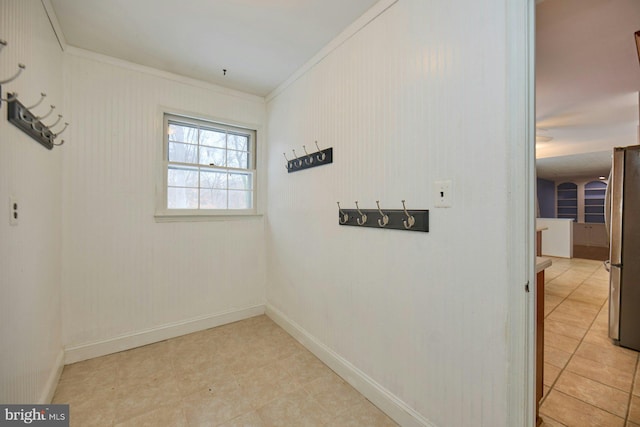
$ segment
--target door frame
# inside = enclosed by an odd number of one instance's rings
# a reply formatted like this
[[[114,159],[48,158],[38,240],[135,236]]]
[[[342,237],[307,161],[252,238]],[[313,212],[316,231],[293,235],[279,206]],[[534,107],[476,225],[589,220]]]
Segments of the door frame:
[[[506,132],[508,184],[507,263],[508,274],[507,345],[508,350],[507,423],[511,426],[536,426],[535,385],[535,302],[536,298],[535,273],[535,101],[535,0],[506,1],[507,97]]]

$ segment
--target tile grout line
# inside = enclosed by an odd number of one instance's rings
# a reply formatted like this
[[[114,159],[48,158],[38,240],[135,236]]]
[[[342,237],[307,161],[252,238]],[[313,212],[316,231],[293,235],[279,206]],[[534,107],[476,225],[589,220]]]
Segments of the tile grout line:
[[[636,362],[633,377],[631,388],[629,395],[626,414],[625,417],[625,427],[629,421],[629,415],[632,401],[633,397],[633,392],[635,388],[638,366],[638,357],[636,357]]]

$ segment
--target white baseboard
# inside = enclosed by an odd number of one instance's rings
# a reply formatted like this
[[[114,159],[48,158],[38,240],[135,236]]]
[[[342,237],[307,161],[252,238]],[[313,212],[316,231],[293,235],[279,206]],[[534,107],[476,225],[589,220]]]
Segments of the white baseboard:
[[[408,427],[435,427],[433,424],[393,394],[345,359],[322,343],[297,324],[290,319],[283,313],[268,303],[266,309],[266,314],[274,321],[340,376],[401,426]]]
[[[38,402],[40,404],[47,404],[51,403],[61,375],[64,365],[64,358],[65,354],[63,349],[61,348],[57,356],[52,369],[46,383]]]
[[[264,304],[251,307],[202,317],[160,326],[155,328],[141,331],[100,341],[65,348],[64,364],[69,364],[150,344],[183,335],[211,328],[257,316],[266,313]]]

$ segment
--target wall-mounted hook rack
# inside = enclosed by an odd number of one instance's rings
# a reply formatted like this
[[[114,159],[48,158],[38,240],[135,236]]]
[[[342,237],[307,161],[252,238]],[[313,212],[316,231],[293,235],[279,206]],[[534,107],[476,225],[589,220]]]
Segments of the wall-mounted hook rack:
[[[7,118],[12,124],[45,147],[50,150],[56,145],[62,145],[63,141],[59,143],[55,143],[55,139],[66,130],[68,123],[66,123],[63,129],[55,134],[51,129],[52,127],[58,124],[62,117],[59,115],[57,121],[49,127],[40,121],[49,116],[53,110],[53,105],[48,113],[42,116],[37,116],[34,114],[18,100],[16,94],[9,94],[7,99],[8,109]]]
[[[362,209],[356,204],[356,209],[349,209],[341,208],[338,202],[339,214],[339,225],[384,229],[429,232],[429,210],[413,210],[405,208],[405,201],[402,200],[403,209],[381,209],[378,201],[376,209]]]
[[[306,146],[303,145],[303,149],[306,155],[297,157],[295,150],[291,150],[294,154],[294,159],[288,159],[285,153],[284,155],[287,162],[286,167],[289,173],[290,173],[319,166],[332,163],[333,160],[332,147],[320,151],[316,140],[315,144],[318,150],[319,151],[309,154],[306,149]]]

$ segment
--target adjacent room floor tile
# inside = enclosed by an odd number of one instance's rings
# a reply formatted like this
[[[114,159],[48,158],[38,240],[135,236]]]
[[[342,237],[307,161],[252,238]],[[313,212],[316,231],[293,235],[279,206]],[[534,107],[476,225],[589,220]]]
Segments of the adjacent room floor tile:
[[[572,259],[553,259],[556,270],[555,279],[546,282],[545,301],[550,301],[553,309],[545,308],[545,353],[544,392],[541,406],[542,426],[570,426],[581,427],[614,426],[640,427],[640,372],[638,368],[638,352],[613,345],[608,336],[608,274],[600,262]]]

